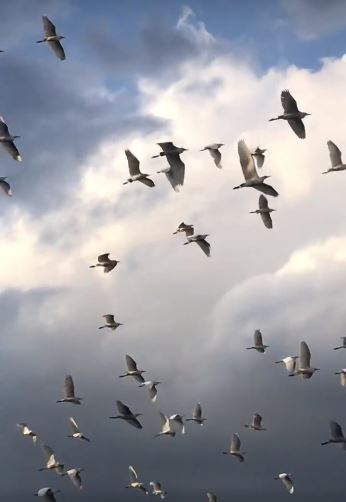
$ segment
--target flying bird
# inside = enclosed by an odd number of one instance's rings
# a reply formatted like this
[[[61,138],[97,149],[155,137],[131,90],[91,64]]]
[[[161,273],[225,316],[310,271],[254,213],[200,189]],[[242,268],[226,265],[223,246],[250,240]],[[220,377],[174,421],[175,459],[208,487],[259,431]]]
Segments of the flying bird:
[[[143,414],[139,413],[134,414],[127,405],[126,405],[119,400],[115,401],[119,412],[119,414],[120,415],[108,417],[111,419],[119,419],[124,420],[124,421],[138,429],[142,429],[143,428],[141,424],[137,418]]]
[[[216,167],[221,168],[222,168],[221,161],[221,152],[218,150],[225,144],[216,143],[212,144],[205,147],[201,150],[199,151],[203,151],[208,150],[215,163]]]
[[[194,225],[185,224],[184,222],[180,223],[180,224],[175,232],[173,232],[173,235],[183,232],[185,233],[186,237],[192,236],[194,232]]]
[[[119,375],[119,378],[123,378],[129,376],[134,378],[137,382],[142,383],[145,381],[142,375],[142,374],[147,371],[143,370],[138,370],[136,361],[135,361],[131,356],[127,355],[125,356],[126,360],[127,370],[125,374]]]
[[[148,492],[144,486],[143,483],[139,482],[137,474],[134,468],[130,464],[129,468],[129,472],[130,484],[125,487],[128,488],[132,488],[141,490],[141,491],[147,495],[148,495]]]
[[[27,436],[32,438],[33,443],[36,443],[38,438],[38,435],[30,429],[26,423],[18,423],[17,425],[21,430],[22,435]]]
[[[11,157],[16,161],[21,162],[22,158],[14,142],[15,138],[20,138],[20,136],[10,134],[8,127],[3,118],[0,115],[0,142],[2,146]],[[2,178],[5,179],[7,178]]]
[[[286,369],[289,374],[294,372],[296,368],[298,356],[288,356],[280,360],[274,362],[277,364],[283,363],[285,365]]]
[[[342,155],[340,150],[330,139],[327,143],[328,148],[332,167],[325,171],[321,173],[324,174],[335,171],[339,171],[346,170],[346,164],[343,163],[342,159]]]
[[[153,436],[155,437],[164,436],[171,437],[175,437],[176,433],[177,432],[173,430],[172,425],[170,418],[161,412],[160,411],[160,415],[162,427],[161,431]]]
[[[89,266],[89,268],[103,267],[104,269],[104,273],[108,273],[115,268],[119,261],[109,259],[109,254],[111,253],[104,253],[106,254],[99,255],[98,258],[98,263],[94,265]]]
[[[0,177],[0,187],[1,189],[6,195],[11,197],[13,194],[9,183],[6,181],[7,177]]]
[[[183,243],[185,244],[183,245],[187,245],[194,242],[199,246],[207,257],[210,257],[210,243],[205,239],[210,235],[208,234],[196,234],[191,236],[187,236],[187,241]]]
[[[257,352],[264,353],[269,346],[263,344],[263,340],[261,331],[258,328],[254,333],[254,345],[250,347],[246,347],[247,350],[255,349]]]
[[[157,398],[158,391],[157,390],[157,386],[162,382],[156,381],[143,381],[139,386],[139,387],[143,387],[145,386],[147,387],[149,392],[149,396],[152,402],[156,402]]]
[[[74,486],[76,487],[79,492],[83,487],[82,485],[81,472],[85,469],[81,468],[74,468],[66,471],[66,473]]]
[[[64,396],[62,399],[56,401],[57,403],[61,403],[65,402],[80,405],[83,398],[75,396],[74,384],[73,379],[71,375],[66,375],[65,379],[63,392]]]
[[[32,494],[35,496],[44,497],[47,502],[56,502],[55,494],[62,492],[58,489],[54,490],[53,489],[48,487],[46,487],[39,489],[37,493]]]
[[[336,375],[340,375],[340,380],[341,386],[346,387],[346,369],[343,369],[335,373]]]
[[[236,433],[234,433],[231,440],[229,450],[227,451],[221,452],[224,454],[228,454],[233,456],[237,458],[240,462],[244,462],[244,458],[245,452],[241,452],[240,450],[241,446],[240,436]]]
[[[265,431],[266,429],[262,427],[262,417],[260,414],[256,413],[253,416],[252,423],[247,425],[244,425],[244,427],[250,429],[248,430],[257,431]]]
[[[208,492],[207,491],[207,495],[209,502],[217,502],[217,496],[215,494]]]
[[[306,136],[304,123],[303,123],[302,119],[307,116],[312,114],[304,112],[299,111],[297,105],[296,101],[287,89],[281,92],[281,102],[284,110],[284,114],[277,116],[279,117],[269,119],[269,121],[272,121],[281,119],[286,120],[292,129],[299,138],[304,139]]]
[[[342,337],[340,337],[342,341],[342,345],[340,345],[336,347],[335,346],[333,350],[337,350],[341,349],[346,348],[346,337],[344,336]]]
[[[44,37],[42,40],[38,40],[37,43],[47,42],[50,47],[53,51],[56,56],[61,60],[65,60],[66,58],[64,50],[61,44],[60,40],[64,39],[65,37],[57,34],[55,25],[49,20],[47,16],[42,16],[43,28],[44,33]]]
[[[90,442],[90,439],[85,436],[84,435],[80,430],[76,420],[72,417],[69,418],[71,424],[72,430],[72,435],[67,436],[70,437]]]
[[[265,156],[264,154],[266,151],[266,149],[262,149],[259,147],[257,147],[251,154],[255,159],[256,160],[257,168],[262,168],[263,165],[265,160]]]
[[[270,185],[264,183],[264,179],[265,180],[271,176],[258,176],[253,157],[252,157],[251,153],[244,140],[240,140],[238,143],[238,151],[240,162],[245,180],[245,182],[239,185],[234,187],[233,189],[237,189],[245,187],[252,187],[259,191],[272,196],[278,196],[278,192]]]
[[[114,316],[115,315],[110,314],[106,314],[101,317],[105,318],[105,324],[101,326],[98,327],[98,329],[109,328],[112,330],[115,330],[120,326],[124,324],[115,321]]]
[[[47,459],[46,466],[39,469],[39,471],[50,470],[55,470],[56,473],[60,475],[65,475],[64,468],[64,464],[62,464],[56,460],[55,455],[55,454],[52,448],[47,445],[43,444],[42,445],[42,449]]]
[[[124,185],[130,183],[137,181],[141,182],[149,187],[154,187],[155,183],[149,178],[149,174],[142,173],[140,170],[140,163],[138,159],[132,154],[130,150],[126,149],[125,152],[127,158],[130,177],[123,183]]]
[[[272,224],[272,219],[270,213],[276,210],[274,209],[269,208],[267,199],[262,193],[259,198],[259,209],[258,209],[254,211],[250,211],[251,214],[260,214],[262,220],[266,228],[271,229],[273,225]]]
[[[292,372],[289,376],[301,375],[305,380],[311,378],[315,371],[319,371],[319,368],[315,368],[311,367],[310,363],[311,357],[311,353],[309,348],[307,344],[303,341],[300,345],[299,362],[298,366],[293,373]]]
[[[177,147],[171,142],[157,143],[164,150],[151,158],[155,158],[165,156],[168,162],[169,166],[157,172],[160,173],[165,173],[168,180],[175,191],[179,193],[180,187],[184,185],[185,169],[185,165],[180,158],[180,154],[188,149]]]
[[[149,483],[151,487],[152,485],[152,495],[157,496],[158,496],[162,499],[164,499],[167,494],[167,492],[162,489],[161,483],[152,481]]]
[[[334,444],[342,444],[342,448],[346,450],[346,438],[345,438],[341,427],[337,422],[333,421],[331,421],[329,425],[330,429],[330,435],[331,437],[326,441],[321,443],[321,445]]]
[[[273,478],[276,480],[281,480],[281,481],[289,493],[289,494],[293,494],[294,492],[294,488],[291,474],[285,473],[281,473],[277,476]]]
[[[202,416],[202,410],[201,405],[198,401],[195,406],[192,414],[192,418],[187,418],[186,421],[192,421],[202,426],[207,419]]]

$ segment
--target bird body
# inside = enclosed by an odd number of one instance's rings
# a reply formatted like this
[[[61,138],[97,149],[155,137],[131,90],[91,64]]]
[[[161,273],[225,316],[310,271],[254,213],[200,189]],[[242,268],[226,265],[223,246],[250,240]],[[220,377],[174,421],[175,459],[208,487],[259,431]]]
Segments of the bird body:
[[[76,420],[72,417],[69,418],[71,424],[72,430],[72,435],[67,436],[70,437],[90,442],[90,439],[85,436],[84,435],[80,430]]]
[[[289,493],[289,494],[293,494],[294,492],[294,487],[291,474],[285,473],[281,473],[277,476],[273,478],[276,480],[280,480],[283,484]]]
[[[134,156],[130,150],[126,149],[125,154],[127,158],[130,176],[123,184],[133,183],[131,182],[139,181],[146,185],[150,187],[154,187],[155,183],[149,178],[149,174],[143,173],[140,170],[140,163],[138,159]]]
[[[56,56],[61,60],[65,60],[66,58],[64,50],[60,42],[60,40],[64,39],[65,37],[61,35],[57,35],[55,25],[49,20],[47,16],[42,16],[43,27],[44,33],[44,38],[36,42],[39,43],[47,42],[50,47]]]
[[[212,144],[205,147],[200,151],[203,151],[208,150],[215,163],[216,167],[221,168],[222,168],[221,161],[221,152],[218,150],[224,145],[220,143],[214,143],[216,144]]]
[[[202,416],[202,411],[201,404],[198,402],[195,406],[195,407],[192,414],[192,418],[187,418],[186,421],[192,421],[202,426],[207,419]]]
[[[120,419],[124,421],[138,429],[142,429],[143,428],[141,424],[137,418],[143,414],[139,413],[134,414],[127,405],[126,405],[119,400],[118,401],[117,399],[116,404],[120,415],[108,417],[111,419]]]
[[[208,236],[208,234],[193,234],[195,235],[187,236],[187,241],[183,244],[186,245],[195,242],[200,247],[207,257],[210,257],[210,243],[205,240]]]
[[[254,333],[254,345],[250,347],[246,347],[247,350],[249,350],[253,349],[260,353],[264,353],[269,346],[263,344],[263,340],[261,331],[258,328]]]
[[[17,135],[11,135],[9,131],[8,127],[3,118],[0,115],[0,142],[2,146],[13,159],[21,163],[22,158],[14,142],[15,139],[21,137]],[[4,180],[5,178],[1,178]]]
[[[77,397],[75,396],[74,385],[73,379],[71,375],[66,375],[64,385],[63,394],[64,392],[64,396],[62,399],[55,401],[58,403],[70,403],[80,405],[81,403],[82,398],[81,397]]]
[[[115,321],[114,316],[115,315],[110,314],[106,314],[101,317],[105,318],[106,323],[98,328],[98,329],[109,328],[114,331],[115,330],[120,326],[124,324]]]
[[[228,451],[224,451],[223,454],[228,454],[233,456],[237,458],[240,462],[244,462],[244,458],[245,452],[240,452],[241,443],[239,435],[236,433],[234,433],[231,440],[229,449]]]
[[[89,266],[89,268],[103,267],[104,271],[104,273],[108,273],[115,268],[119,261],[110,259],[109,256],[110,253],[105,253],[103,254],[98,256],[98,263],[94,265]]]
[[[180,223],[180,224],[175,232],[173,232],[173,235],[178,234],[176,233],[184,232],[186,236],[187,237],[192,236],[194,232],[194,225],[185,224],[184,222]]]
[[[308,379],[312,377],[314,373],[320,369],[311,367],[310,363],[311,357],[311,353],[309,348],[307,344],[303,341],[300,345],[299,361],[298,368],[296,364],[295,371],[288,376],[301,375],[303,379]]]
[[[257,413],[256,412],[253,416],[253,418],[252,423],[244,426],[246,428],[253,431],[265,431],[266,429],[262,427],[262,416]]]
[[[271,211],[272,212],[276,210],[274,209],[269,208],[268,201],[262,193],[259,198],[259,209],[249,212],[251,213],[260,214],[262,220],[266,228],[271,229],[273,225],[272,224],[272,219],[270,215]]]
[[[165,173],[167,178],[171,185],[174,190],[178,192],[180,188],[184,184],[185,170],[185,165],[180,158],[180,154],[187,150],[184,148],[177,147],[171,142],[157,143],[162,149],[163,151],[152,157],[155,158],[165,156],[170,167],[162,169],[157,173]]]
[[[45,467],[39,469],[39,471],[50,470],[55,470],[56,473],[60,475],[64,475],[65,474],[63,470],[64,466],[64,465],[57,461],[55,457],[55,454],[52,448],[47,445],[43,444],[42,445],[42,449],[47,458],[46,465]]]
[[[30,429],[26,423],[20,423],[16,425],[21,429],[21,432],[24,436],[28,436],[32,438],[33,443],[36,443],[38,438],[38,435]]]
[[[346,170],[346,164],[343,163],[342,159],[342,155],[340,150],[330,139],[327,143],[327,144],[329,151],[331,163],[332,167],[330,168],[326,171],[321,174],[326,174],[330,172]]]
[[[330,429],[330,438],[326,441],[321,443],[321,445],[334,444],[342,444],[343,449],[346,449],[346,439],[344,436],[342,428],[337,422],[333,421],[331,421],[329,425]]]
[[[284,111],[284,113],[275,118],[269,119],[269,121],[273,121],[282,119],[287,121],[290,126],[295,133],[300,139],[304,139],[306,137],[305,128],[304,124],[302,120],[305,117],[312,114],[304,112],[299,111],[296,101],[287,89],[281,92],[281,101]]]
[[[139,370],[137,367],[137,363],[131,356],[127,355],[126,356],[126,360],[127,370],[125,374],[119,375],[119,378],[122,378],[130,376],[140,383],[144,383],[144,379],[142,375],[142,374],[147,371],[143,370]]]

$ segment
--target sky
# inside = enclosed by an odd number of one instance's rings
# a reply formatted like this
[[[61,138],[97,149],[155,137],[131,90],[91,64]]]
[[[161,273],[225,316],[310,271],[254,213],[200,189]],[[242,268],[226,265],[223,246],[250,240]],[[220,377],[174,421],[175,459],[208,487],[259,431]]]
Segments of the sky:
[[[282,471],[293,474],[296,500],[339,500],[344,490],[344,451],[336,446],[319,446],[329,435],[329,420],[337,420],[345,429],[344,390],[334,372],[344,367],[344,352],[331,350],[345,333],[346,273],[345,184],[343,172],[321,176],[330,164],[326,141],[333,140],[343,152],[346,147],[342,124],[346,104],[345,1],[307,0],[181,1],[131,0],[125,2],[78,0],[12,0],[1,5],[0,30],[0,111],[16,140],[24,162],[18,164],[4,152],[0,153],[0,175],[8,177],[14,197],[0,197],[2,217],[0,283],[1,347],[0,359],[2,499],[32,500],[32,494],[44,486],[62,490],[56,500],[68,502],[76,498],[136,501],[145,495],[126,488],[130,463],[145,483],[160,481],[168,493],[167,500],[206,500],[206,491],[217,494],[219,502],[237,497],[245,501],[285,500],[289,495],[274,477]],[[259,192],[251,189],[231,190],[243,180],[236,144],[242,138],[252,149],[259,145],[268,150],[262,171],[281,195],[271,199],[273,230],[265,229],[258,215],[248,214],[257,208]],[[27,422],[67,468],[83,467],[83,490],[78,494],[68,479],[37,470],[45,463],[41,448],[19,434],[17,422]],[[171,141],[188,149],[182,156],[186,166],[185,184],[177,194],[158,170],[166,166],[164,159],[151,159],[158,152],[157,141]],[[198,400],[208,421],[203,427],[187,422],[186,434],[173,438],[153,438],[160,429],[159,412],[189,416]],[[280,92],[289,88],[301,110],[311,113],[305,120],[307,139],[299,140],[286,123],[267,121],[281,112]],[[291,377],[274,361],[297,353],[302,340],[310,345],[313,365],[321,369],[309,381]],[[125,354],[133,356],[149,378],[161,381],[157,402],[151,403],[147,392],[130,380],[117,378],[125,371]],[[51,18],[64,38],[66,61],[59,61],[45,44],[35,44],[42,36],[41,15]],[[194,224],[197,232],[210,234],[211,258],[207,258],[196,245],[183,246],[183,235],[172,235],[180,222]],[[124,150],[129,147],[155,182],[154,189],[135,183],[123,186],[128,174]],[[142,414],[142,431],[109,419],[119,399]],[[61,397],[65,374],[73,375],[77,394],[83,397],[82,406],[55,403]],[[240,434],[246,462],[222,455],[235,431]],[[110,274],[89,267],[103,252],[120,262]],[[217,169],[203,146],[215,142],[222,142],[223,169]],[[255,329],[260,329],[269,348],[264,355],[248,350]],[[78,421],[90,444],[68,438],[70,415]],[[124,324],[115,333],[97,329],[107,312]],[[255,411],[261,414],[267,431],[256,433],[244,429]]]

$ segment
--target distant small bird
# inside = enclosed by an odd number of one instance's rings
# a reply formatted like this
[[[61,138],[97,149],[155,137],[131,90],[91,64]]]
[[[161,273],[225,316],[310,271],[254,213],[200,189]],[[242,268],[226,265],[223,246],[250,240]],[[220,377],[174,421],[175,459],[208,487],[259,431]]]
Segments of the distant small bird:
[[[106,314],[101,317],[105,318],[106,322],[104,325],[98,327],[100,328],[97,329],[110,328],[111,330],[115,330],[120,326],[124,324],[115,321],[114,316],[115,315],[110,314]]]
[[[300,345],[299,362],[298,367],[296,367],[295,371],[288,376],[301,375],[303,379],[308,379],[312,377],[315,371],[319,371],[319,368],[312,368],[310,364],[311,357],[311,353],[309,348],[307,344],[303,341]]]
[[[251,154],[255,159],[256,160],[257,168],[262,168],[263,165],[265,160],[265,156],[264,154],[266,151],[266,149],[262,149],[259,147],[257,147]]]
[[[202,416],[202,411],[201,404],[198,402],[195,406],[192,414],[192,418],[187,418],[186,421],[193,421],[202,426],[207,419]]]
[[[346,348],[346,336],[342,336],[344,337],[340,337],[342,341],[342,344],[336,347],[335,346],[333,350],[337,350],[341,349]]]
[[[48,502],[56,502],[55,494],[60,492],[62,491],[58,489],[54,490],[53,489],[48,487],[45,487],[40,489],[35,493],[32,495],[42,497]]]
[[[145,381],[142,375],[142,374],[147,371],[143,370],[138,370],[136,361],[135,361],[131,356],[127,355],[125,356],[126,360],[127,370],[125,374],[119,375],[119,378],[123,378],[129,376],[134,378],[137,382],[142,383]]]
[[[245,187],[251,187],[261,192],[271,196],[275,197],[279,195],[277,191],[270,185],[263,182],[271,176],[258,176],[254,161],[250,151],[244,140],[240,140],[238,143],[238,152],[241,166],[245,182],[237,186],[233,187],[233,189],[239,189]]]
[[[176,433],[173,429],[172,426],[171,420],[166,415],[161,412],[160,411],[160,415],[162,427],[161,431],[154,436],[154,437],[165,436],[171,437],[175,437]]]
[[[195,242],[202,250],[207,257],[210,257],[210,243],[205,239],[210,235],[208,234],[196,234],[191,236],[187,236],[187,241],[183,244],[186,245]]]
[[[60,41],[66,37],[59,35],[57,35],[55,26],[46,16],[42,16],[43,27],[44,33],[44,37],[42,40],[38,40],[37,43],[47,42],[50,47],[56,56],[61,60],[65,60],[66,58],[64,50],[60,42]]]
[[[244,427],[250,429],[248,430],[257,431],[266,431],[266,429],[262,427],[262,417],[260,414],[256,413],[253,416],[252,423],[247,425],[244,425]]]
[[[296,100],[292,96],[288,89],[281,91],[281,101],[284,111],[284,113],[275,118],[269,119],[269,121],[272,121],[281,119],[286,120],[292,129],[299,138],[304,139],[306,136],[304,123],[303,123],[302,119],[307,116],[312,114],[304,112],[299,111],[297,105]]]
[[[167,494],[167,492],[162,489],[161,483],[152,481],[149,483],[151,487],[152,485],[152,495],[156,496],[160,496],[161,499],[165,499],[165,497]]]
[[[272,219],[270,213],[276,210],[274,209],[269,208],[268,201],[262,193],[259,198],[259,209],[258,209],[254,211],[250,211],[250,214],[260,214],[262,220],[266,228],[271,229],[273,225],[272,224]]]
[[[217,502],[217,498],[215,494],[208,492],[207,491],[207,495],[209,502]]]
[[[246,347],[247,350],[255,349],[257,352],[264,353],[269,346],[263,344],[263,340],[261,331],[258,328],[254,333],[254,345],[250,347]]]
[[[285,473],[281,473],[277,476],[273,478],[276,480],[281,480],[281,481],[289,493],[289,494],[293,494],[294,492],[294,488],[291,474]]]
[[[148,495],[148,492],[144,486],[143,483],[139,482],[137,473],[136,472],[134,468],[130,464],[129,468],[129,472],[130,484],[125,487],[128,488],[132,488],[141,490],[141,491],[147,495]]]
[[[149,392],[149,396],[152,402],[156,402],[157,398],[158,391],[157,390],[157,386],[162,383],[159,381],[143,381],[139,386],[139,387],[143,387],[145,386],[147,387]]]
[[[187,149],[181,147],[177,147],[171,142],[164,142],[160,143],[156,143],[164,150],[151,158],[155,158],[165,156],[170,166],[157,172],[159,173],[165,173],[168,180],[175,191],[179,192],[180,188],[184,184],[185,170],[185,165],[180,158],[180,154],[187,150]]]
[[[65,475],[64,468],[64,464],[62,464],[56,460],[55,455],[55,454],[52,448],[47,445],[43,444],[42,445],[42,449],[47,458],[46,466],[42,468],[39,469],[39,471],[50,470],[55,470],[56,473],[60,475]]]
[[[55,401],[58,403],[63,403],[65,402],[80,405],[83,398],[75,396],[74,384],[73,379],[71,375],[66,375],[64,385],[63,394],[64,392],[64,396],[62,399]]]
[[[83,433],[81,432],[77,423],[73,417],[70,417],[69,419],[71,424],[72,430],[72,435],[67,436],[70,437],[90,442],[90,439],[83,435]]]
[[[138,181],[150,187],[154,187],[155,183],[149,178],[149,174],[141,173],[140,168],[140,163],[138,159],[132,154],[130,150],[125,150],[125,154],[127,158],[130,176],[123,184],[126,184]]]
[[[240,462],[244,462],[244,458],[245,452],[240,452],[241,443],[239,435],[235,432],[232,437],[229,450],[227,451],[221,452],[224,454],[228,454],[233,456],[237,458]]]
[[[327,170],[327,171],[321,173],[324,174],[329,173],[329,172],[346,170],[346,164],[343,163],[342,159],[342,155],[340,150],[336,145],[336,144],[329,140],[327,143],[328,148],[332,167]]]
[[[0,187],[2,190],[6,195],[11,197],[13,194],[10,186],[8,182],[4,181],[8,178],[6,177],[0,177]]]
[[[203,151],[208,150],[215,163],[216,167],[221,168],[222,168],[221,161],[221,152],[218,150],[225,144],[218,143],[214,143],[216,144],[212,144],[205,147],[200,151]]]
[[[275,361],[276,364],[284,363],[285,366],[288,373],[294,373],[296,367],[298,356],[288,356],[279,361]]]
[[[142,416],[142,414],[140,413],[132,413],[132,412],[128,406],[123,403],[119,400],[118,401],[117,399],[116,404],[120,415],[108,417],[111,419],[119,419],[124,420],[124,421],[138,429],[142,429],[143,428],[137,417]]]
[[[173,235],[183,232],[185,233],[186,237],[193,235],[194,231],[194,225],[189,225],[182,222],[180,224],[175,232],[173,232]]]
[[[21,138],[17,135],[10,135],[8,127],[3,118],[0,115],[0,142],[2,146],[13,159],[21,163],[22,158],[14,142],[15,138]]]
[[[78,491],[82,490],[83,486],[82,485],[81,472],[85,469],[81,468],[75,468],[71,469],[68,469],[66,473],[74,486],[76,487]]]
[[[33,443],[36,443],[38,438],[38,435],[30,429],[26,423],[18,423],[17,425],[21,430],[22,435],[27,436],[32,438]]]
[[[321,445],[334,444],[342,444],[342,448],[346,450],[346,439],[344,436],[343,431],[341,427],[337,422],[333,421],[331,421],[329,425],[330,429],[330,433],[331,437],[326,441],[321,443]]]
[[[346,369],[343,369],[334,373],[337,375],[340,375],[340,380],[341,386],[346,387]]]
[[[104,253],[106,254],[99,255],[98,258],[98,263],[94,265],[89,266],[89,268],[103,267],[104,269],[104,273],[108,273],[115,268],[119,261],[109,259],[109,254],[111,253]]]

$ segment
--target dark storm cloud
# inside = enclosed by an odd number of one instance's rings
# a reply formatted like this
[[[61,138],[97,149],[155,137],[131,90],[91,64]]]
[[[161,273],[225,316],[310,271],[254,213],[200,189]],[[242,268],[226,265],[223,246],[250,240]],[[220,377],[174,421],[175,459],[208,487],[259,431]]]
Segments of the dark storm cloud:
[[[298,33],[304,38],[315,38],[341,29],[346,26],[346,3],[342,0],[334,0],[326,2],[323,0],[281,0],[283,6],[287,12],[292,18],[297,28]]]

